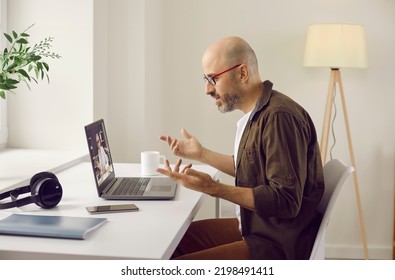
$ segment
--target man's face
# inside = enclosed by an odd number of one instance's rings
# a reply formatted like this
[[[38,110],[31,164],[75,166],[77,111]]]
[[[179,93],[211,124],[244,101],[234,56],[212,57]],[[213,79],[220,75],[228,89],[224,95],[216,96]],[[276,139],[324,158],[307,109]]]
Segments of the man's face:
[[[220,112],[224,113],[226,112],[230,112],[236,109],[240,109],[240,105],[242,104],[242,92],[240,86],[237,81],[236,77],[237,77],[236,73],[227,72],[215,79],[215,85],[213,85],[208,82],[206,84],[206,94],[212,97]]]
[[[226,112],[230,112],[234,110],[239,108],[242,101],[241,98],[241,93],[238,89],[238,86],[231,82],[231,86],[230,86],[225,89],[222,87],[217,86],[217,85],[206,94],[208,94],[213,98],[220,112],[224,113]]]

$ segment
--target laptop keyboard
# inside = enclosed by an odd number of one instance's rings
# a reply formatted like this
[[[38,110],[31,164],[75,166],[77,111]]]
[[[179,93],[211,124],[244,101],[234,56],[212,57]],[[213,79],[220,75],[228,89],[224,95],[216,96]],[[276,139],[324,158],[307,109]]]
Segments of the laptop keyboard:
[[[121,196],[130,195],[142,195],[144,192],[147,186],[150,179],[148,178],[123,178],[118,186],[114,190],[111,194],[112,195],[123,195]]]

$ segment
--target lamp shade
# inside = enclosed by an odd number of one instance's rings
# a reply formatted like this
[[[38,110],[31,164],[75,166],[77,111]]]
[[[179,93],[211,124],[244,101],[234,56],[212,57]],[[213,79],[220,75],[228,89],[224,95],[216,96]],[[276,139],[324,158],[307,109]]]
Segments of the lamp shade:
[[[364,28],[362,25],[340,24],[315,24],[309,26],[306,41],[304,57],[304,66],[309,67],[322,67],[339,68],[343,67],[352,68],[365,68],[368,66],[367,57],[367,48]]]

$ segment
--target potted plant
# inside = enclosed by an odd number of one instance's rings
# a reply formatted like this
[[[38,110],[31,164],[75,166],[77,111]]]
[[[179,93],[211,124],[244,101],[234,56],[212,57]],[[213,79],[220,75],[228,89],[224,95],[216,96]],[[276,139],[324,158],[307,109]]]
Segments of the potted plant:
[[[37,84],[39,80],[46,78],[49,84],[49,78],[48,74],[49,70],[49,65],[43,60],[46,58],[61,58],[58,54],[49,51],[52,46],[53,37],[48,37],[33,46],[29,46],[28,39],[30,35],[26,32],[35,24],[33,24],[21,33],[18,33],[14,31],[10,34],[4,33],[5,37],[10,44],[10,48],[4,48],[4,50],[0,52],[0,97],[6,100],[6,93],[11,92],[18,87],[20,82],[24,82],[30,90],[29,84],[33,81]]]

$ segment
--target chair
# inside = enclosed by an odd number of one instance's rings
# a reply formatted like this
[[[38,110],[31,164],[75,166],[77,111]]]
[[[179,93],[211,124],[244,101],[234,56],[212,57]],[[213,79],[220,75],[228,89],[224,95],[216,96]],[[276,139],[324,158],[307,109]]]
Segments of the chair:
[[[355,169],[351,166],[348,166],[336,159],[332,159],[324,165],[323,172],[324,173],[325,191],[321,200],[318,205],[318,209],[323,215],[323,217],[314,243],[312,251],[310,256],[310,260],[325,260],[325,238],[327,226],[329,221],[332,210],[342,187],[347,178],[353,173]]]

